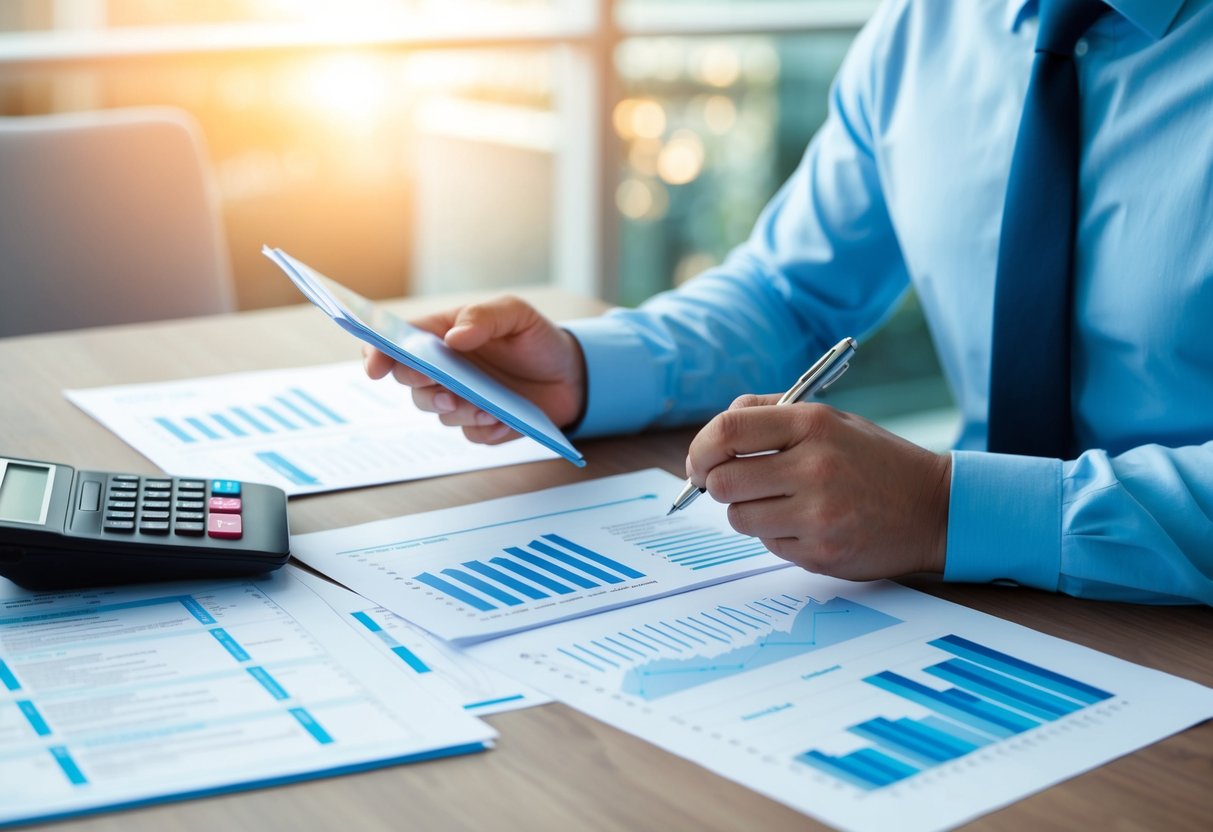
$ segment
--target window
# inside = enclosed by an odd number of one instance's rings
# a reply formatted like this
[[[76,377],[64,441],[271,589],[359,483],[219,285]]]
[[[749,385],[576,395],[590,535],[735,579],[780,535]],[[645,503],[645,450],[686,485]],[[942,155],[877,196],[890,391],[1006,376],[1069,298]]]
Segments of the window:
[[[188,109],[203,126],[221,193],[241,308],[296,303],[296,293],[258,253],[263,242],[282,247],[374,297],[550,282],[630,306],[711,266],[746,236],[760,208],[790,172],[825,114],[826,89],[852,37],[876,4],[871,0],[352,0],[339,4],[323,0],[12,0],[0,5],[0,116],[148,104],[172,104]],[[948,405],[948,397],[914,298],[910,298],[832,395],[838,403],[876,417]]]

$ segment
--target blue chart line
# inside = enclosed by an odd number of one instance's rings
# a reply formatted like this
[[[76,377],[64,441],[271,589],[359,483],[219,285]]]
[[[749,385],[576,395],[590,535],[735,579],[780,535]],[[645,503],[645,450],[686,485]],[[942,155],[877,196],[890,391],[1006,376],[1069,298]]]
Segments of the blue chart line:
[[[926,770],[1112,698],[1114,694],[955,635],[949,635],[927,643],[953,657],[921,668],[924,673],[956,686],[942,689],[926,685],[888,669],[867,677],[864,682],[934,712],[922,719],[876,717],[846,728],[851,733],[873,744],[844,755],[831,755],[814,748],[795,757],[799,761],[867,791],[891,785]]]
[[[348,420],[332,408],[301,388],[292,388],[283,394],[274,396],[270,402],[256,404],[224,406],[223,410],[175,417],[155,416],[152,421],[176,440],[186,444],[208,441],[224,441],[243,438],[253,435],[268,435],[299,430],[306,427],[316,428],[347,424]]]
[[[621,685],[621,691],[650,701],[791,658],[804,655],[902,622],[898,619],[841,597],[823,603],[783,596],[777,599],[761,599],[739,609],[725,606],[670,621],[659,622],[571,648],[581,662],[600,670],[623,663],[629,666]],[[736,645],[733,649],[713,655],[703,655],[704,646]],[[646,646],[651,649],[660,644],[660,652],[636,652]],[[624,647],[607,646],[613,638]]]
[[[630,541],[638,546],[661,556],[670,562],[694,570],[701,570],[767,554],[767,549],[755,538],[698,527],[647,539]]]
[[[490,558],[487,562],[476,560],[463,562],[458,566],[438,570],[438,574],[427,572],[414,576],[414,580],[449,598],[484,613],[503,607],[515,608],[560,595],[567,595],[608,585],[616,585],[646,577],[643,572],[556,534],[545,534],[524,546],[502,548],[505,555]]]

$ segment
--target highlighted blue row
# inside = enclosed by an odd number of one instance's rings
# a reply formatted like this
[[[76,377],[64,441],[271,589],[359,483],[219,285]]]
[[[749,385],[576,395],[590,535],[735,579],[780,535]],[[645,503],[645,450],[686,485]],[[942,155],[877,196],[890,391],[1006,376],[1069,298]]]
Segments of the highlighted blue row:
[[[391,652],[403,661],[417,673],[429,673],[432,669],[416,654],[398,641],[386,631],[372,618],[366,612],[358,611],[350,614],[358,621],[388,646]]]
[[[254,456],[272,470],[284,477],[291,482],[301,485],[315,485],[320,483],[319,478],[307,472],[278,452],[270,451],[263,451],[254,453]]]
[[[0,658],[0,681],[8,691],[15,691],[20,690],[21,686],[16,677],[4,661]]]
[[[556,534],[546,534],[528,544],[528,548],[507,547],[503,550],[509,557],[493,557],[488,562],[470,561],[462,563],[460,568],[445,568],[437,574],[425,572],[415,576],[415,580],[461,603],[483,612],[506,607],[519,607],[534,601],[608,585],[614,585],[645,577],[645,573]]]
[[[877,717],[849,727],[848,731],[871,742],[875,746],[836,756],[814,749],[797,756],[797,760],[867,791],[883,788],[929,768],[955,760],[978,749],[1071,714],[1114,696],[1109,692],[952,634],[928,643],[956,657],[924,667],[923,672],[956,686],[939,690],[892,671],[882,671],[866,678],[865,682],[934,712],[923,719]]]
[[[47,748],[71,784],[77,786],[82,786],[89,782],[70,754],[67,748],[63,746],[52,746]]]
[[[247,668],[247,672],[263,686],[275,700],[282,701],[288,699],[289,695],[281,685],[262,667],[257,666]]]
[[[226,649],[233,658],[240,662],[248,661],[250,656],[233,637],[222,628],[216,628],[209,631],[214,638]]]
[[[20,700],[16,702],[18,707],[38,736],[47,736],[52,733],[51,729],[35,706],[33,702],[28,700]]]
[[[164,416],[153,417],[153,421],[179,442],[190,444],[205,441],[217,441],[347,424],[348,420],[339,413],[301,388],[291,388],[287,393],[274,397],[272,404],[258,405],[254,407],[236,406],[202,415],[192,415],[175,418]]]
[[[215,624],[215,620],[205,608],[191,596],[164,596],[160,597],[88,607],[87,611],[92,615],[167,604],[181,604],[191,616],[204,625]],[[69,609],[12,617],[0,618],[0,626],[28,624],[78,616],[82,610],[78,607]],[[8,684],[1,664],[0,666],[0,681]]]
[[[334,742],[332,737],[314,718],[305,708],[291,708],[288,709],[291,714],[304,729],[320,744],[330,744]]]
[[[635,542],[642,548],[660,555],[670,562],[694,570],[701,570],[767,554],[767,549],[756,538],[697,528]]]

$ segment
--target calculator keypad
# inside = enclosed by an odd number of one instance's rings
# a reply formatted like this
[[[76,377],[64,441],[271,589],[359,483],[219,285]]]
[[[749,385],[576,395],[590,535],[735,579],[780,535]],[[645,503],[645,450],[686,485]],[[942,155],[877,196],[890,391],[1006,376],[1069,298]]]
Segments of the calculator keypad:
[[[229,480],[210,481],[129,475],[110,475],[105,496],[105,513],[102,525],[103,531],[116,534],[130,534],[137,531],[143,534],[162,536],[173,534],[191,537],[207,536],[215,539],[232,540],[243,537],[241,482]]]

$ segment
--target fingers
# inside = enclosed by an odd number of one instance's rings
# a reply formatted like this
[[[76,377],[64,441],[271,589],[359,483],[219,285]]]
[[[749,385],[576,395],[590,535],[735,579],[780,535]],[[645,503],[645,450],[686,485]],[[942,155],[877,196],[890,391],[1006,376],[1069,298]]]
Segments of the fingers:
[[[369,346],[363,346],[362,350],[364,363],[364,370],[369,377],[378,380],[391,373],[396,363],[393,359],[381,352]]]
[[[821,404],[800,404],[785,406],[766,404],[772,397],[742,396],[727,410],[713,418],[692,441],[688,455],[689,477],[698,484],[705,484],[716,467],[747,455],[784,450],[826,429],[833,410]]]
[[[433,385],[433,381],[426,376],[399,363],[389,356],[369,346],[363,346],[364,369],[369,377],[376,380],[381,379],[390,374],[400,383],[412,387],[417,387]]]

